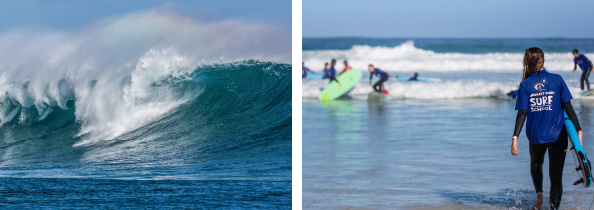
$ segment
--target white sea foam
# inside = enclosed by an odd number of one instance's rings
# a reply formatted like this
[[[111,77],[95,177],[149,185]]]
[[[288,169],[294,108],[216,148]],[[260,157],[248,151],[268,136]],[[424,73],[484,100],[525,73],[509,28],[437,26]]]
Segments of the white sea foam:
[[[487,71],[508,72],[521,71],[522,67],[522,60],[523,52],[513,53],[492,53],[478,54],[456,53],[438,53],[430,50],[426,50],[415,47],[414,41],[408,41],[397,46],[391,47],[375,47],[364,45],[357,45],[347,50],[311,50],[303,52],[303,59],[308,67],[315,70],[319,70],[323,68],[324,63],[329,61],[333,58],[340,60],[347,59],[350,65],[356,68],[362,69],[366,69],[368,64],[373,64],[383,70],[394,72],[427,71],[441,72],[464,71]],[[570,52],[566,53],[545,53],[545,67],[550,70],[555,71],[567,71],[573,69],[573,57]],[[594,57],[594,54],[585,54],[589,57]],[[337,67],[342,68],[341,63]]]
[[[436,82],[386,82],[384,87],[389,91],[388,100],[413,99],[450,99],[473,98],[482,98],[507,99],[506,94],[513,90],[517,90],[518,86],[518,82],[510,81],[489,81],[478,79],[476,80],[447,80]],[[302,97],[305,99],[318,99],[323,87],[328,84],[328,80],[303,80]],[[372,87],[369,85],[368,80],[364,79],[357,84],[353,90],[347,95],[356,100],[367,100],[367,95],[372,91]],[[580,98],[580,88],[573,86],[569,86],[570,90],[574,98]]]

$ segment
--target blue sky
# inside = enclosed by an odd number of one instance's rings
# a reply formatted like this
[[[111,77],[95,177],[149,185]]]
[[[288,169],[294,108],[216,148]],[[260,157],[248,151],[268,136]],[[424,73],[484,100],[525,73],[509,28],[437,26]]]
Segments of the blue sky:
[[[565,38],[594,38],[594,1],[566,0],[562,1],[544,0],[414,0],[410,1],[392,0],[368,0],[364,1],[350,0],[326,0],[322,1],[310,0],[303,0],[303,29],[302,33],[303,37],[345,37],[353,36],[368,37],[418,37],[441,38]]]
[[[291,1],[268,0],[246,1],[240,0],[206,1],[180,0],[173,1],[163,0],[88,0],[84,1],[72,0],[19,0],[17,1],[1,1],[0,6],[0,32],[20,27],[40,26],[69,31],[75,30],[93,21],[112,16],[125,14],[138,11],[149,10],[170,3],[174,3],[169,8],[179,14],[207,21],[214,21],[224,19],[243,19],[291,27]]]

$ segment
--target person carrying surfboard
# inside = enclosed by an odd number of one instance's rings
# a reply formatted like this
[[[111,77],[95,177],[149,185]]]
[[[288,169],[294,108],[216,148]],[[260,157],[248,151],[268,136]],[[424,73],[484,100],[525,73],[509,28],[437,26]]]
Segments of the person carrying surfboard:
[[[309,72],[314,73],[316,72],[311,71],[309,68],[305,67],[304,62],[302,62],[302,78],[306,78],[307,77],[307,73]]]
[[[378,68],[375,68],[373,64],[369,64],[368,69],[370,73],[369,84],[371,85],[373,75],[380,77],[380,80],[376,82],[373,86],[374,91],[379,92],[383,92],[384,89],[383,84],[383,83],[387,81],[389,77],[394,81],[395,80],[394,77],[390,76],[385,72]]]
[[[534,47],[525,50],[523,61],[523,75],[516,104],[517,113],[515,127],[512,139],[511,154],[516,157],[519,153],[517,147],[517,139],[526,118],[526,134],[528,138],[531,163],[531,175],[537,196],[537,200],[531,209],[542,209],[542,191],[543,174],[542,169],[545,153],[548,149],[549,157],[550,199],[550,209],[559,209],[563,191],[562,182],[562,176],[568,142],[568,135],[564,125],[564,110],[577,129],[580,142],[582,142],[582,132],[576,115],[571,103],[572,96],[565,82],[561,76],[547,72],[544,67],[544,54],[541,49]]]
[[[345,59],[343,63],[344,65],[344,69],[340,72],[339,76],[340,75],[352,69],[352,67],[348,65],[347,59],[346,61]]]
[[[582,70],[582,74],[580,80],[580,84],[581,90],[584,90],[584,82],[586,83],[588,91],[589,89],[590,91],[590,84],[588,78],[592,70],[593,66],[592,62],[584,55],[578,53],[580,52],[576,49],[575,48],[572,52],[574,56],[574,68],[572,71],[573,74],[576,70],[578,65]]]

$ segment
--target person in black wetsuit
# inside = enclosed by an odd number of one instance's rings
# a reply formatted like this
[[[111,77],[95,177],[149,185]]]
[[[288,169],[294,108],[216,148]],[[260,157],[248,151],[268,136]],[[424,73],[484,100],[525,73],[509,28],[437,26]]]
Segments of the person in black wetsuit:
[[[302,78],[306,78],[307,77],[307,73],[309,72],[314,73],[316,72],[311,71],[309,68],[305,67],[304,62],[302,62]]]
[[[326,63],[324,71],[324,78],[327,79],[325,78],[329,79],[329,83],[330,83],[335,80],[340,88],[341,84],[336,78],[336,71],[334,67],[336,64],[336,60],[334,59],[331,60],[330,68],[328,70],[327,67],[327,63]]]
[[[383,90],[383,83],[387,81],[389,77],[394,81],[395,79],[391,76],[390,76],[385,72],[384,72],[378,68],[376,68],[371,64],[369,64],[368,69],[370,73],[369,83],[371,86],[371,83],[373,75],[379,76],[380,78],[380,80],[376,82],[373,86],[374,91],[378,92],[382,92]]]
[[[535,47],[525,50],[523,62],[523,76],[516,104],[517,115],[514,133],[512,138],[511,153],[514,157],[519,154],[517,148],[517,139],[526,118],[526,136],[528,137],[531,162],[531,175],[537,196],[537,200],[531,209],[542,209],[542,191],[543,176],[542,167],[547,149],[549,154],[550,202],[550,209],[559,209],[563,191],[562,180],[563,170],[568,142],[567,132],[564,125],[564,110],[577,129],[580,142],[582,142],[582,132],[576,115],[571,103],[572,96],[562,77],[558,75],[547,72],[544,67],[544,52],[540,49]]]
[[[584,55],[583,54],[579,54],[579,51],[575,48],[572,52],[574,56],[574,68],[572,71],[573,74],[576,70],[578,65],[583,70],[582,74],[580,78],[580,84],[581,90],[584,90],[584,82],[586,83],[587,89],[588,90],[590,90],[590,84],[588,78],[590,74],[592,71],[593,65],[591,61]]]

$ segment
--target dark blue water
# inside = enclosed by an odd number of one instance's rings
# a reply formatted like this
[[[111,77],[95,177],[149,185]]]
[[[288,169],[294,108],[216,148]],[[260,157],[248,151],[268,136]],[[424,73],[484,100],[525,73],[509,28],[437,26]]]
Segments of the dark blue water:
[[[423,49],[441,53],[453,52],[474,54],[479,53],[489,53],[493,52],[514,53],[528,48],[538,46],[546,52],[571,52],[574,48],[578,48],[583,52],[594,52],[594,39],[566,39],[562,38],[528,39],[512,39],[508,38],[502,39],[489,38],[473,39],[457,39],[453,38],[445,39],[423,38],[373,38],[351,37],[346,37],[342,38],[304,38],[302,41],[302,50],[342,50],[349,49],[355,45],[366,45],[375,47],[380,46],[391,47],[399,45],[407,41],[413,41],[416,47]]]
[[[6,92],[0,105],[3,114],[0,141],[0,208],[124,208],[214,208],[219,207],[278,208],[291,206],[291,65],[250,60],[240,62],[201,66],[184,77],[173,76],[147,83],[130,103],[118,97],[92,100],[93,93],[108,90],[126,89],[135,83],[125,76],[119,82],[93,81],[86,91],[79,90],[77,85],[58,85],[65,92],[82,92],[90,94],[63,94],[67,102],[62,106],[52,101],[42,106],[38,103],[28,106],[24,103],[29,100],[16,98],[14,92],[34,92],[33,88],[27,83],[14,82]],[[79,110],[87,107],[88,103],[111,107],[109,111],[118,112],[122,106],[131,108],[121,114],[123,126],[136,125],[112,138],[104,138],[117,130],[107,125],[117,123],[119,118],[91,123],[101,119],[90,118]],[[166,108],[165,112],[155,118],[142,118]],[[86,133],[80,131],[89,127],[95,128]],[[98,117],[113,116],[106,113]],[[137,110],[142,115],[138,119]]]

